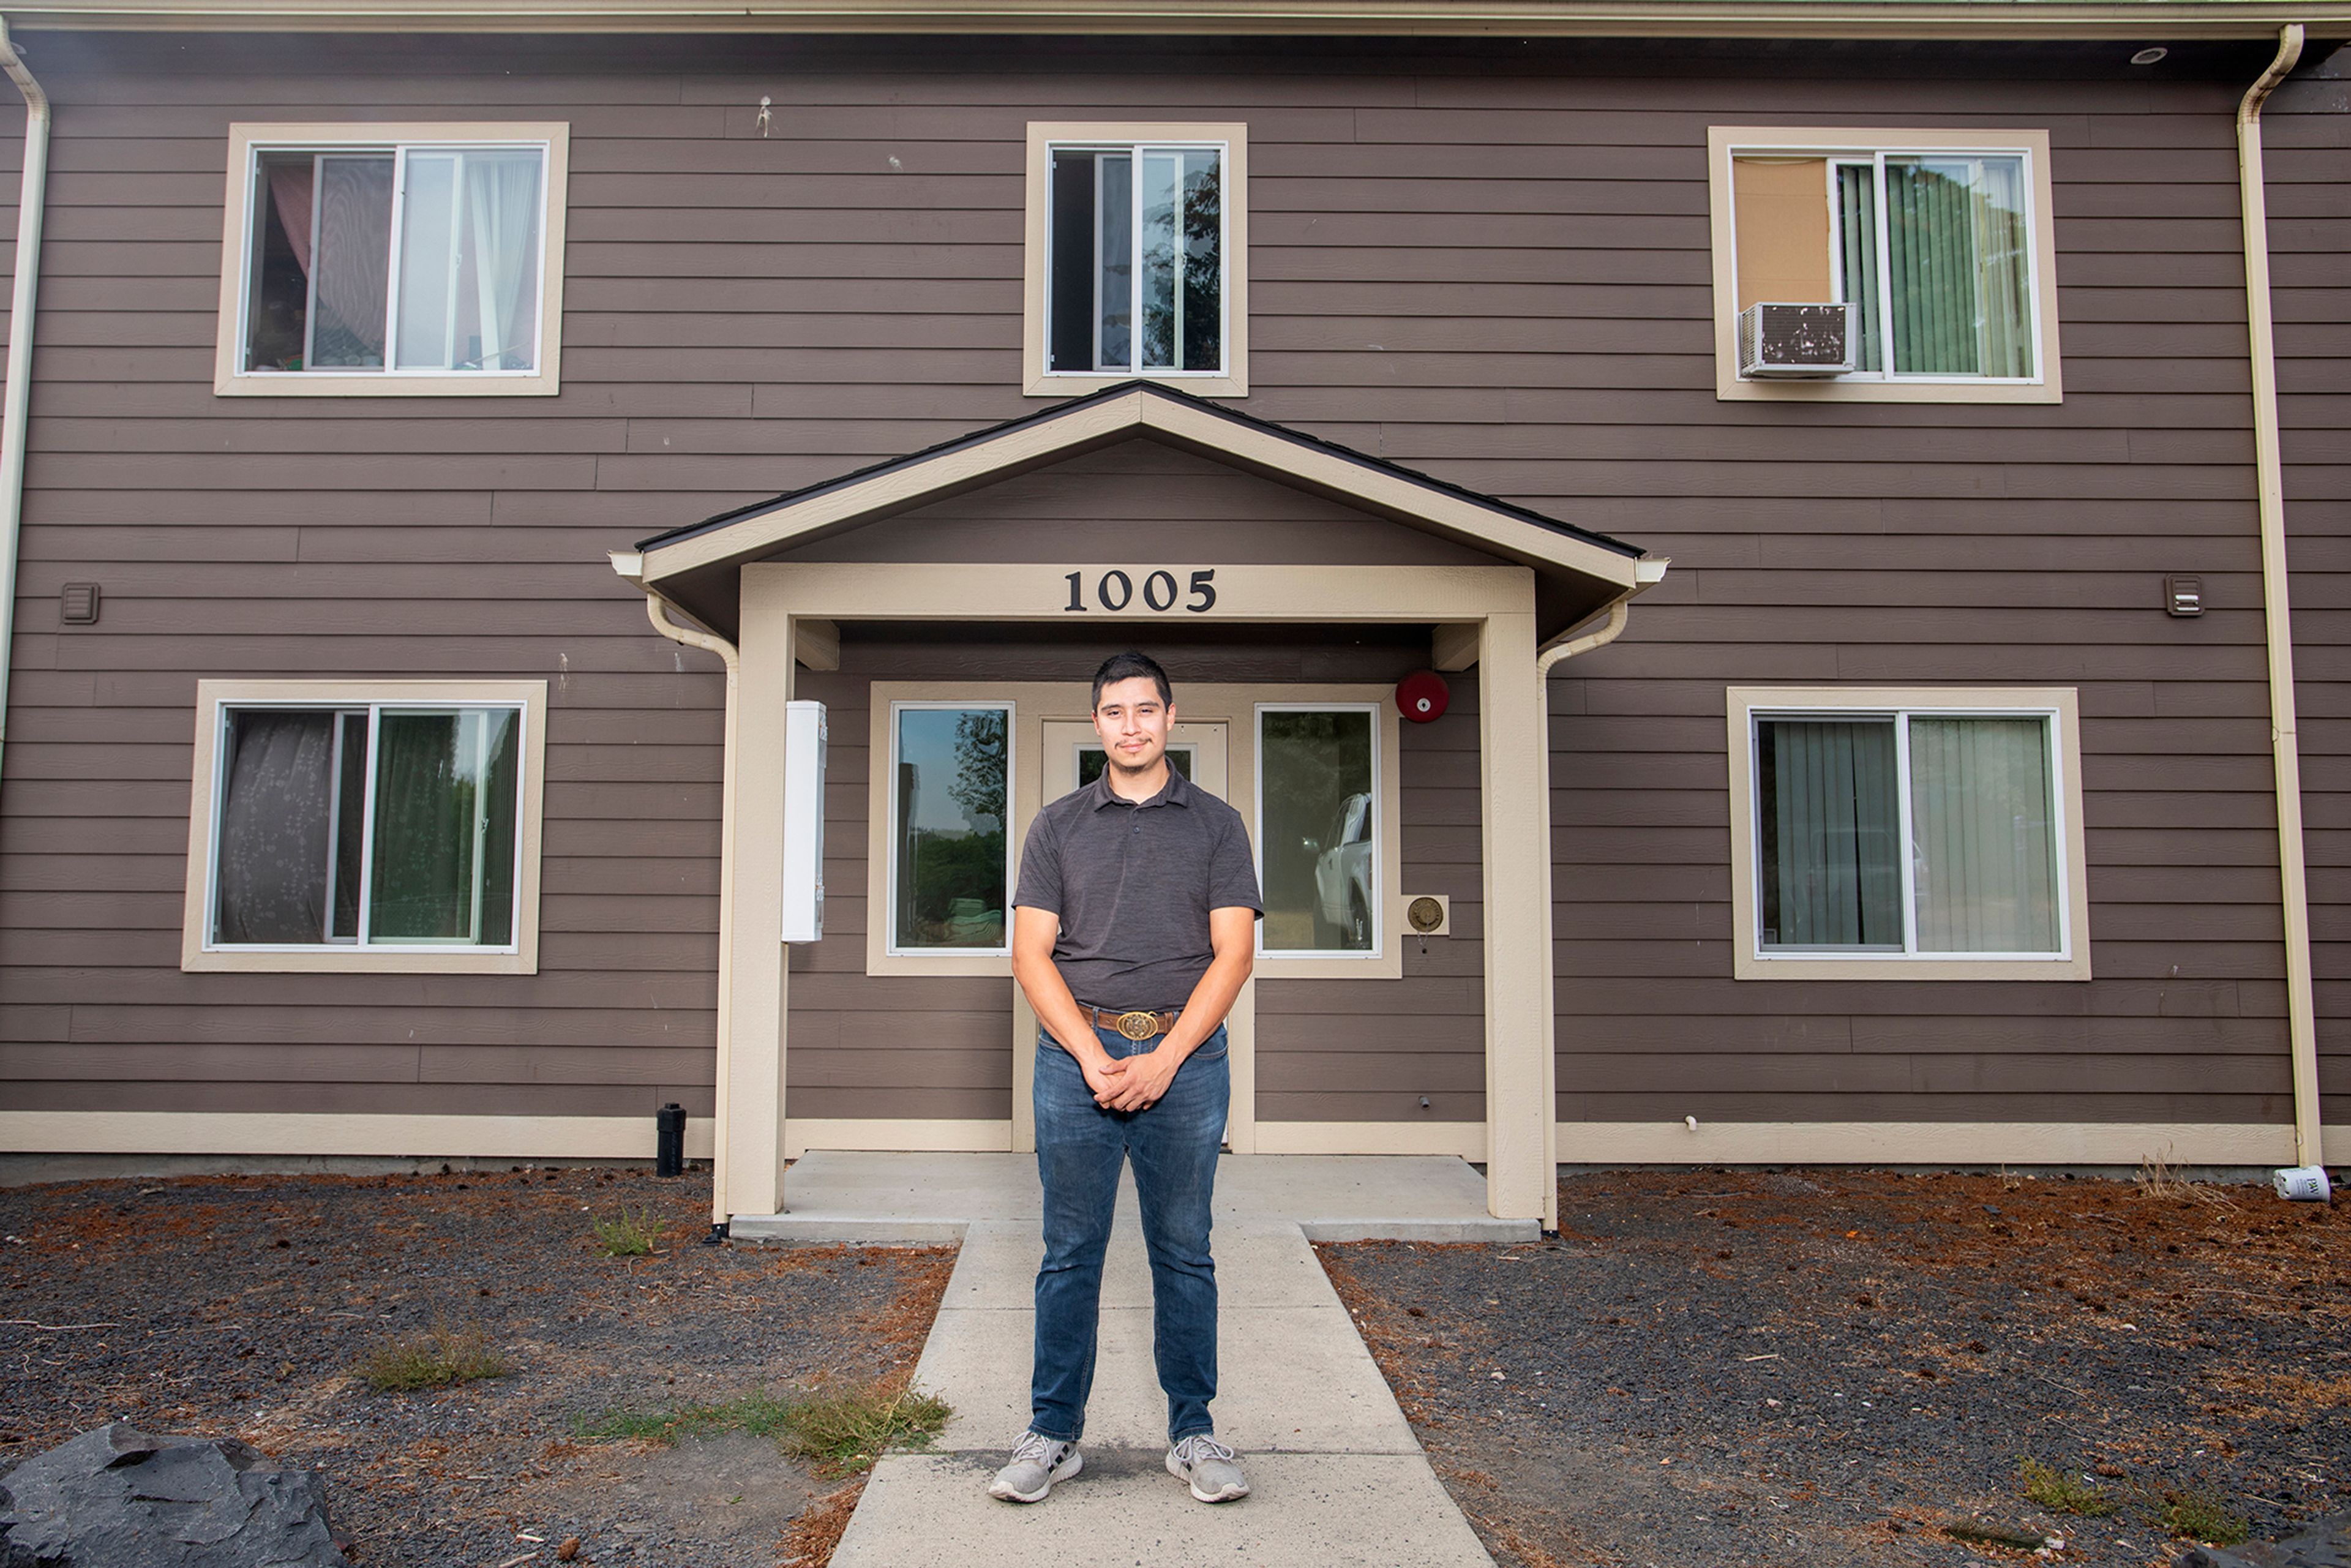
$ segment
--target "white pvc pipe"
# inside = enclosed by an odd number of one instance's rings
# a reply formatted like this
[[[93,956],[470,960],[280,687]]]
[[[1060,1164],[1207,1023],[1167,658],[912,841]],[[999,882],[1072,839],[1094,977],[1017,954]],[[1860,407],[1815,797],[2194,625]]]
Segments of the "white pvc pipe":
[[[0,758],[4,758],[23,506],[30,375],[51,111],[47,96],[22,61],[0,17],[0,66],[24,96],[27,110],[4,392],[0,392]]]
[[[2297,1165],[2307,1166],[2323,1163],[2321,1118],[2304,840],[2302,810],[2284,507],[2260,113],[2268,97],[2297,63],[2305,39],[2302,24],[2283,26],[2276,57],[2244,96],[2237,114],[2264,612],[2279,837],[2294,1138]]]

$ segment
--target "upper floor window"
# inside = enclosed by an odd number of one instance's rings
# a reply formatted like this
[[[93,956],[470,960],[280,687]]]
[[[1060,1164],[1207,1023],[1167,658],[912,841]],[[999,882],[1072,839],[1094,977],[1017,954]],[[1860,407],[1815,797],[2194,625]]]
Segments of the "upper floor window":
[[[1089,392],[1125,377],[1161,379],[1203,392],[1245,392],[1245,127],[1229,125],[1031,125],[1029,129],[1027,389],[1030,393]]]
[[[226,255],[234,267],[224,281],[217,391],[225,393],[554,392],[556,386],[566,128],[560,125],[460,126],[235,126],[231,136]]]
[[[2037,131],[1899,131],[1715,129],[1711,140],[1719,396],[1735,398],[1908,401],[2057,401],[2058,392],[2046,132]],[[1808,336],[1799,353],[1823,362],[1792,380],[1768,340],[1775,324]],[[1823,323],[1837,343],[1811,336]],[[1811,305],[1807,316],[1778,308]]]

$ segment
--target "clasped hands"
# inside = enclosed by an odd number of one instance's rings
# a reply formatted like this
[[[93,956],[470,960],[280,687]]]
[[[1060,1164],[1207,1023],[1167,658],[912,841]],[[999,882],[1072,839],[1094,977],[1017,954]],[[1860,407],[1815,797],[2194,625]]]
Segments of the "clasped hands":
[[[1162,1047],[1136,1056],[1123,1058],[1102,1057],[1099,1062],[1080,1062],[1088,1087],[1100,1107],[1123,1112],[1145,1110],[1165,1095],[1181,1064],[1182,1057]]]

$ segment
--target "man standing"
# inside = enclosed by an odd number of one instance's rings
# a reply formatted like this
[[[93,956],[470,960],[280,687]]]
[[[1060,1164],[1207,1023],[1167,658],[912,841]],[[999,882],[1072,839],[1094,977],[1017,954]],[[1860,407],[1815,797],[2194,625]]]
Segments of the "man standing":
[[[1211,1196],[1229,1095],[1226,1016],[1250,972],[1259,896],[1247,831],[1237,811],[1172,769],[1165,753],[1176,714],[1166,674],[1151,658],[1130,651],[1109,658],[1093,676],[1092,721],[1107,758],[1102,777],[1042,809],[1028,834],[1015,898],[1013,971],[1040,1023],[1034,1099],[1045,1251],[1037,1279],[1031,1425],[987,1490],[999,1500],[1033,1503],[1082,1467],[1078,1448],[1094,1369],[1100,1286],[1122,1164],[1132,1158],[1153,1281],[1155,1364],[1169,1406],[1168,1469],[1203,1502],[1232,1501],[1249,1490],[1232,1448],[1215,1440],[1208,1406],[1217,1392],[1217,1297],[1209,1245]]]

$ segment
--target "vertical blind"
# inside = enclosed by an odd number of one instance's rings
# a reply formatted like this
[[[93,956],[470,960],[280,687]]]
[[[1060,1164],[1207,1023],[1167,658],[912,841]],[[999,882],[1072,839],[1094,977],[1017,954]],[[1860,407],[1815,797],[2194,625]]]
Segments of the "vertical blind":
[[[1887,369],[1886,327],[1891,329],[1891,368],[1896,373],[2022,378],[2033,374],[2029,237],[2024,211],[2024,167],[2021,157],[1888,157],[1878,162],[1836,164],[1836,197],[1841,235],[1838,256],[1846,300],[1856,306],[1863,337],[1858,367],[1874,371]]]

